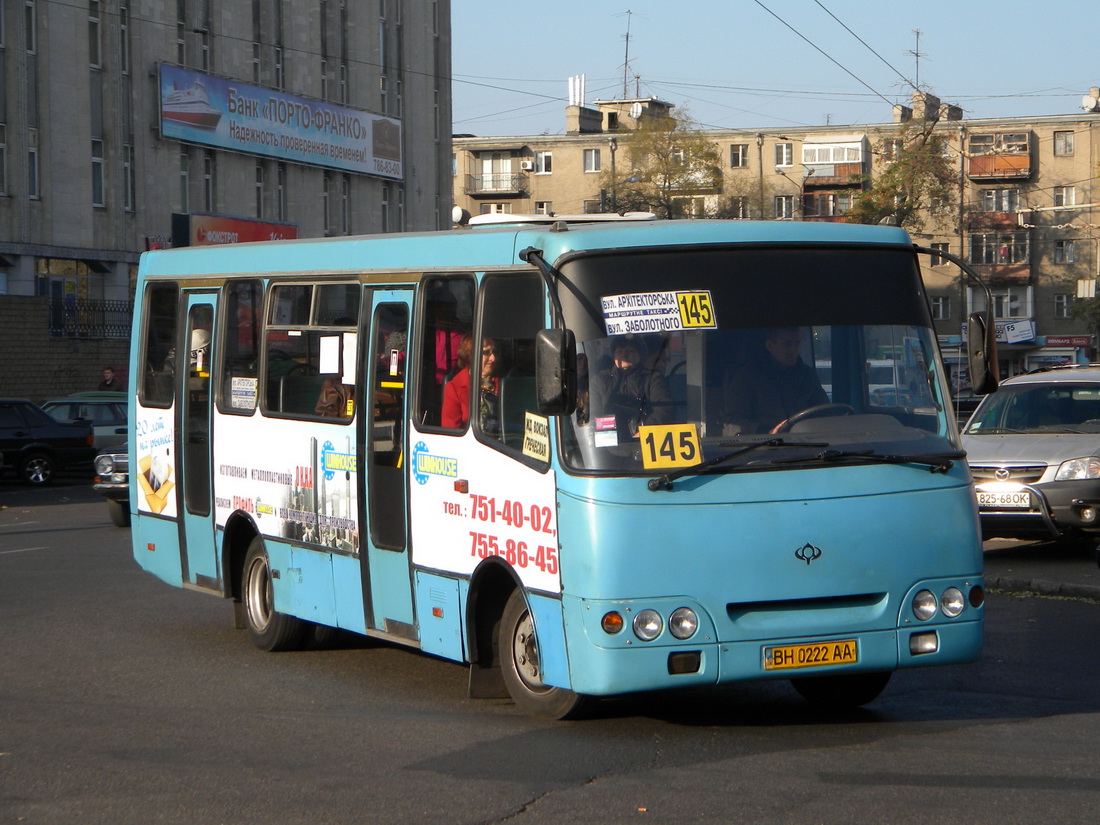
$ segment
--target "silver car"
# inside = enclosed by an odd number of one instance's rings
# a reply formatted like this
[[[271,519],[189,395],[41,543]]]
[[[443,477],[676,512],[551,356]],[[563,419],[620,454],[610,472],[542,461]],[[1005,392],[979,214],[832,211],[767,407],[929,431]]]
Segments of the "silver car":
[[[963,443],[973,475],[984,537],[1001,537],[1026,539],[1059,538],[1095,545],[1100,536],[1100,366],[1061,366],[1008,379],[974,411],[963,432]]]

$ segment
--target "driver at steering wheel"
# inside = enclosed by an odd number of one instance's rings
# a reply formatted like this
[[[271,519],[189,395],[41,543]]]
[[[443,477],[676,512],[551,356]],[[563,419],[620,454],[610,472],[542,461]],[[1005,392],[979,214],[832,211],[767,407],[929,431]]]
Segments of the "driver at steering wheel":
[[[801,359],[801,330],[796,327],[770,329],[764,342],[765,355],[756,362],[744,365],[732,373],[723,388],[723,435],[751,434],[776,432],[792,416],[806,409],[829,403],[829,398],[820,383],[816,370]]]

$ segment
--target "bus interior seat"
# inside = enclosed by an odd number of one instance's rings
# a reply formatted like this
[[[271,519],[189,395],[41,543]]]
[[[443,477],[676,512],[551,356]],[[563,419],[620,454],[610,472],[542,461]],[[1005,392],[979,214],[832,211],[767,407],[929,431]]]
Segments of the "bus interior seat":
[[[525,420],[527,411],[537,412],[534,375],[509,375],[502,378],[500,386],[501,430],[502,439],[506,445],[518,448],[522,447],[525,431]]]

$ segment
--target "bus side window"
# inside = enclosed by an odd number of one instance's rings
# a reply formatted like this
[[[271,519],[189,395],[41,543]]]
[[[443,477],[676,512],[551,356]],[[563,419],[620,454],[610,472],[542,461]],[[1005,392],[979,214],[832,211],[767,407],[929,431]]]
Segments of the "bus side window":
[[[415,420],[420,427],[443,427],[442,412],[445,386],[452,381],[460,369],[458,361],[460,344],[464,335],[472,330],[475,289],[473,279],[467,276],[426,279],[423,289],[423,315],[425,323],[420,354],[420,375],[418,383]],[[464,423],[454,431],[466,429]]]
[[[218,398],[219,409],[225,412],[251,414],[257,404],[260,319],[263,290],[260,280],[249,279],[232,281],[225,287],[224,306],[224,338],[221,350],[221,391]]]
[[[293,417],[311,418],[318,417],[345,423],[354,416],[354,354],[356,346],[360,288],[358,284],[287,284],[273,287],[265,344],[266,350],[264,385],[266,412]]]
[[[535,339],[537,332],[545,326],[544,318],[543,281],[534,272],[487,277],[483,284],[481,360],[483,370],[476,394],[476,404],[478,427],[484,435],[497,439],[506,446],[518,450],[523,447],[527,413],[537,414],[535,395]]]
[[[179,289],[177,283],[158,283],[150,286],[146,291],[143,309],[145,332],[141,357],[140,401],[148,406],[169,407],[174,397],[175,349],[179,299]]]

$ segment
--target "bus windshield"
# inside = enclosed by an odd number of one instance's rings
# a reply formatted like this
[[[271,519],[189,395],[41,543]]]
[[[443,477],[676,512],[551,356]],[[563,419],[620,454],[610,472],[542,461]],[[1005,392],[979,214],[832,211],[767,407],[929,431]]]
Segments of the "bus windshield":
[[[576,412],[562,424],[565,465],[574,471],[649,472],[655,467],[652,434],[697,438],[700,454],[691,457],[698,464],[737,452],[714,468],[718,471],[788,467],[829,459],[868,460],[958,456],[958,437],[948,415],[947,393],[936,351],[936,343],[911,252],[877,248],[754,248],[662,251],[574,258],[561,264],[564,320],[578,335],[578,387]]]

